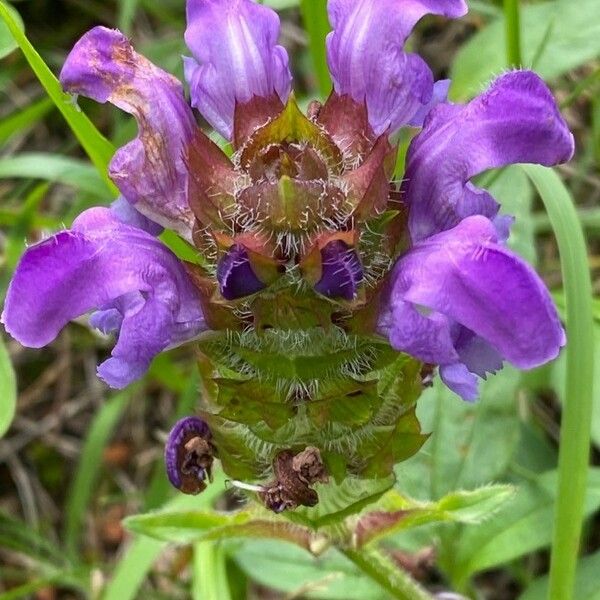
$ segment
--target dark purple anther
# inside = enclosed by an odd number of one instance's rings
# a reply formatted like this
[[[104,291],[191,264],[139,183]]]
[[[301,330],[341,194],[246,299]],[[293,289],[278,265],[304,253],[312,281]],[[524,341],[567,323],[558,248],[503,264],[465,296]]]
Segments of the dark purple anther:
[[[165,448],[165,459],[167,474],[171,484],[185,494],[195,495],[201,493],[206,487],[206,479],[211,480],[211,470],[214,457],[215,449],[211,441],[212,436],[208,425],[198,417],[187,417],[177,422],[170,433]]]
[[[229,249],[227,253],[220,261],[217,268],[217,276],[222,296],[228,300],[234,300],[248,296],[258,292],[266,287],[264,283],[258,278],[253,270],[249,260],[248,253],[242,245],[236,244]]]
[[[315,286],[315,290],[322,295],[332,298],[340,298],[350,301],[355,298],[359,285],[363,278],[363,269],[356,252],[341,240],[336,240],[329,243],[321,250],[322,264],[322,276],[320,280]]]

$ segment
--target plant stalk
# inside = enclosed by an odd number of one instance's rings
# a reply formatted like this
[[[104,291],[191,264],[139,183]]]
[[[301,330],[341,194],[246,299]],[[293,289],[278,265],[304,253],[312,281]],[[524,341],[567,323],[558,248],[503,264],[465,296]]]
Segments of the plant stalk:
[[[567,319],[567,369],[560,438],[558,491],[551,558],[549,600],[573,600],[575,576],[582,528],[590,449],[590,426],[592,419],[594,357],[592,289],[584,234],[569,192],[555,172],[540,166],[530,165],[523,167],[540,193],[555,233],[559,249],[563,276]]]
[[[522,59],[521,44],[520,19],[520,13],[519,0],[504,0],[504,10],[506,26],[507,58],[509,67],[521,67],[523,63]]]
[[[360,550],[348,549],[339,549],[342,553],[356,565],[363,573],[376,582],[397,600],[433,600],[432,596],[425,590],[404,571],[380,551],[375,549],[364,548]]]

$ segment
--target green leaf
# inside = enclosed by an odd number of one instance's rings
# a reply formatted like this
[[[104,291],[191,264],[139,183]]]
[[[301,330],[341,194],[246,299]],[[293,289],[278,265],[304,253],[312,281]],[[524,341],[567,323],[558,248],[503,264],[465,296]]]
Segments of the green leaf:
[[[54,154],[38,153],[23,153],[17,156],[0,159],[0,178],[22,178],[41,179],[71,186],[87,194],[104,199],[111,199],[110,192],[103,179],[92,166],[83,161]]]
[[[4,22],[49,96],[67,121],[69,125],[99,173],[105,180],[110,189],[116,193],[116,189],[108,177],[108,165],[115,151],[114,146],[102,135],[88,118],[76,105],[68,94],[64,93],[59,82],[20,28],[18,23],[14,18],[13,13],[5,3],[0,0],[0,17]]]
[[[269,514],[264,518],[255,518],[254,514],[248,511],[242,511],[234,513],[221,513],[209,510],[189,510],[187,511],[162,511],[129,517],[124,520],[124,525],[133,532],[162,540],[182,544],[222,540],[232,538],[261,538],[276,539],[290,542],[309,550],[317,551],[324,548],[322,538],[306,528],[280,520],[274,520]]]
[[[272,541],[251,540],[242,542],[232,555],[239,566],[255,581],[265,586],[288,593],[288,597],[299,597],[323,600],[389,600],[389,595],[376,587],[346,558],[334,549],[317,558],[297,547]]]
[[[595,554],[586,556],[579,560],[576,575],[574,595],[575,600],[600,600],[600,591],[598,583],[598,575],[600,571],[600,552],[596,552]],[[546,576],[534,581],[519,598],[519,600],[546,600],[548,592],[548,577]]]
[[[490,520],[476,527],[466,529],[455,548],[453,560],[455,564],[455,573],[459,581],[466,581],[472,574],[501,565],[551,544],[558,472],[551,471],[520,487],[514,500]],[[600,507],[600,469],[591,469],[586,499],[585,514],[589,516]]]
[[[568,0],[555,1],[524,5],[521,10],[521,26],[524,33],[522,53],[524,66],[534,68],[546,79],[555,78],[587,62],[600,54],[600,23],[597,0],[580,0],[576,2]],[[453,84],[452,97],[458,100],[465,100],[476,94],[491,79],[492,75],[502,72],[507,66],[505,47],[506,37],[504,17],[499,17],[472,38],[458,53],[451,72]]]
[[[5,57],[18,47],[8,27],[4,22],[0,21],[0,59]],[[22,32],[24,29],[24,24],[19,14],[14,7],[7,5],[6,8],[16,27],[18,27]]]
[[[481,400],[476,403],[466,403],[445,387],[439,379],[435,381],[434,386],[425,392],[419,401],[419,414],[424,430],[432,431],[431,437],[415,460],[399,466],[397,470],[398,481],[403,482],[403,488],[414,497],[428,499],[437,499],[457,489],[473,489],[498,479],[505,473],[519,440],[519,421],[516,409],[516,397],[520,376],[516,370],[507,366],[495,376],[481,384]]]
[[[68,556],[76,556],[79,538],[82,533],[82,522],[88,505],[93,496],[96,482],[101,472],[102,454],[132,396],[134,388],[130,388],[112,398],[104,404],[93,420],[85,441],[75,475],[72,481],[65,505],[65,514],[64,539],[66,549]]]
[[[360,517],[355,529],[355,540],[358,547],[395,533],[432,522],[451,522],[477,524],[492,517],[504,504],[514,496],[515,490],[511,485],[490,485],[471,491],[458,491],[447,495],[437,502],[420,503],[400,494],[396,489],[384,495],[374,508],[369,510]]]
[[[17,393],[16,376],[7,350],[2,336],[0,334],[0,438],[4,436],[11,424],[15,413]]]
[[[135,600],[139,597],[138,591],[153,565],[167,546],[167,542],[151,540],[146,537],[138,537],[132,541],[119,561],[112,576],[101,596],[102,600]],[[219,473],[215,477],[215,482],[200,496],[188,496],[180,494],[165,506],[163,510],[189,510],[193,508],[205,508],[210,506],[222,491],[223,476]],[[221,481],[221,485],[216,484]]]

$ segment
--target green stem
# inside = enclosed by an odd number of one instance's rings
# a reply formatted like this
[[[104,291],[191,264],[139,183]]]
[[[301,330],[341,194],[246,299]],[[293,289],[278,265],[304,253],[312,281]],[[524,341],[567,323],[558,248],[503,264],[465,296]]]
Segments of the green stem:
[[[342,553],[348,558],[366,575],[376,582],[397,600],[432,600],[432,596],[399,567],[380,551],[363,547],[361,550],[341,549]]]
[[[507,53],[507,58],[509,66],[518,67],[522,65],[520,22],[520,17],[519,0],[504,0],[504,8],[506,27]]]
[[[329,72],[327,63],[325,39],[330,30],[327,11],[327,4],[325,0],[301,0],[300,5],[303,20],[308,36],[310,51],[315,69],[315,73],[321,95],[324,99],[329,95],[332,87],[332,83]]]
[[[231,600],[231,595],[227,578],[226,567],[226,556],[223,548],[221,544],[212,541],[210,542],[199,542],[194,545],[194,557],[193,561],[194,569],[194,573],[192,591],[192,596],[194,600],[207,600],[211,599],[226,600]]]
[[[585,239],[571,196],[556,173],[543,167],[530,165],[524,167],[542,197],[557,239],[561,259],[567,314],[567,369],[560,438],[558,491],[551,559],[549,600],[572,600],[584,511],[584,504],[588,470],[593,397],[593,354],[594,348],[592,298],[592,290]]]

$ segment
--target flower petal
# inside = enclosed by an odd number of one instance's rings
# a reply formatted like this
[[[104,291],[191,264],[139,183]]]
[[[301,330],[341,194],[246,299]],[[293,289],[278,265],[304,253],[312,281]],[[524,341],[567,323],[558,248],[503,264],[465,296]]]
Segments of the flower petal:
[[[226,300],[234,300],[248,296],[258,292],[267,287],[259,278],[254,271],[250,262],[247,250],[241,244],[234,244],[221,259],[218,264],[217,271],[217,278],[219,282],[221,294]]]
[[[190,240],[193,217],[186,200],[187,169],[184,164],[184,152],[197,127],[191,109],[185,101],[181,84],[172,76],[158,68],[142,56],[136,53],[127,39],[121,32],[96,26],[80,39],[67,58],[60,77],[64,89],[72,93],[85,95],[99,102],[109,102],[134,116],[138,122],[139,132],[137,138],[116,152],[110,166],[110,174],[124,197],[142,213],[160,225],[173,229]]]
[[[410,353],[425,361],[443,365],[464,364],[469,372],[481,376],[499,369],[503,358],[521,368],[533,368],[555,358],[565,342],[564,332],[548,291],[533,269],[516,256],[499,244],[494,224],[484,217],[474,216],[466,219],[456,227],[419,243],[397,263],[392,275],[388,304],[379,326],[396,349]]]
[[[356,251],[339,239],[328,243],[321,251],[322,277],[314,287],[317,292],[330,298],[341,298],[350,301],[355,298],[360,284],[363,279],[363,269]]]
[[[205,328],[197,293],[179,259],[149,233],[121,223],[108,208],[94,208],[84,212],[74,223],[72,230],[60,232],[51,238],[28,249],[18,266],[8,292],[2,319],[8,332],[27,347],[41,347],[51,342],[69,321],[94,309],[101,309],[101,313],[95,317],[93,324],[106,332],[120,329],[118,340],[110,358],[99,367],[99,374],[111,387],[123,387],[143,374],[154,356],[169,346],[196,335]]]
[[[431,71],[425,62],[416,55],[405,53],[403,49],[406,40],[418,20],[428,13],[454,18],[462,16],[468,11],[464,0],[330,0],[328,6],[330,21],[334,30],[327,37],[328,62],[336,93],[340,95],[349,95],[360,104],[366,100],[371,125],[378,136],[388,130],[391,134],[401,126],[411,122],[420,115],[432,99],[434,89]]]
[[[479,213],[493,220],[498,212],[498,204],[489,194],[469,183],[470,178],[488,169],[521,162],[530,162],[551,166],[568,160],[573,154],[573,138],[559,112],[552,94],[542,80],[534,72],[519,71],[508,73],[498,78],[488,91],[464,106],[441,104],[434,108],[425,122],[423,130],[415,137],[409,149],[402,191],[410,209],[409,227],[414,242],[455,226],[465,217]]]
[[[209,123],[227,138],[231,140],[233,133],[233,122],[236,103],[248,103],[255,96],[267,98],[276,94],[285,105],[291,89],[291,76],[288,65],[289,60],[286,50],[277,44],[280,28],[279,16],[271,9],[260,5],[251,0],[187,0],[187,15],[188,27],[185,34],[186,42],[197,60],[185,59],[185,74],[191,90],[192,101]]]

